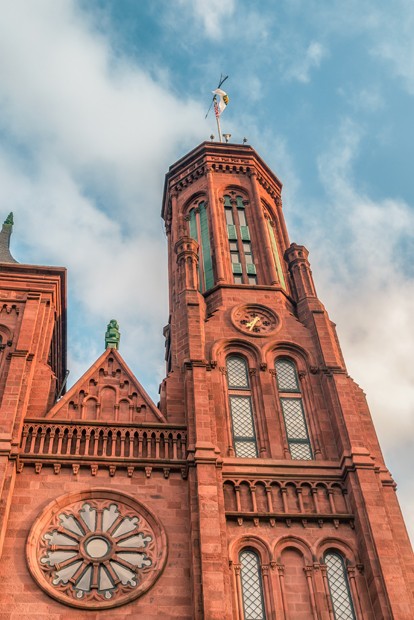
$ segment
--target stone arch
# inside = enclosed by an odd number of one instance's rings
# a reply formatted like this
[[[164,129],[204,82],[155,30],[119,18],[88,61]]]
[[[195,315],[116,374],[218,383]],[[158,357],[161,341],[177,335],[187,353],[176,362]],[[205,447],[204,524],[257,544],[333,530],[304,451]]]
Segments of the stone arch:
[[[286,489],[287,504],[289,513],[298,513],[300,512],[298,496],[297,491],[297,485],[294,481],[290,481],[285,484],[284,488]]]
[[[316,502],[317,502],[318,512],[322,514],[329,514],[332,512],[329,500],[328,491],[328,487],[324,482],[319,482],[314,485],[314,490]]]
[[[311,367],[317,367],[316,361],[313,357],[310,352],[293,342],[284,340],[285,341],[272,341],[265,345],[262,352],[263,360],[267,362],[269,368],[274,368],[275,358],[284,357],[294,362],[299,372],[302,371],[306,371]]]
[[[269,564],[272,556],[270,547],[267,541],[256,535],[248,535],[244,534],[231,542],[229,546],[229,558],[234,563],[238,563],[239,554],[242,549],[247,548],[251,548],[258,552],[262,564]]]
[[[298,536],[289,535],[291,536],[285,536],[281,538],[275,543],[273,552],[272,557],[279,563],[281,563],[281,555],[283,551],[287,548],[294,548],[300,552],[308,565],[312,564],[314,560],[314,554],[308,542],[302,538]]]
[[[289,610],[289,615],[296,620],[308,620],[314,616],[312,606],[311,594],[305,570],[310,567],[311,563],[308,559],[308,557],[302,546],[291,542],[281,548],[279,565],[283,571],[283,598],[286,604],[286,609]]]
[[[229,184],[231,185],[226,185],[222,190],[222,192],[221,192],[223,196],[229,193],[233,192],[240,195],[244,198],[248,200],[249,200],[250,197],[248,191],[243,187],[237,184]]]
[[[7,343],[12,341],[12,332],[9,327],[4,324],[0,324],[0,344],[2,345],[6,345]]]
[[[239,489],[241,509],[242,512],[253,512],[253,504],[252,499],[251,486],[250,482],[246,480],[243,480],[238,483]]]
[[[205,201],[207,204],[208,200],[207,195],[205,191],[199,191],[191,195],[184,204],[183,209],[182,207],[182,212],[185,218],[189,214],[190,210],[197,207],[200,202]]]
[[[302,497],[302,501],[303,509],[305,513],[312,513],[316,512],[315,504],[313,499],[312,486],[309,482],[301,482],[298,486],[298,491],[300,488],[300,492]]]
[[[100,395],[100,402],[101,406],[100,411],[100,419],[104,421],[112,421],[115,417],[114,413],[116,400],[116,391],[114,387],[106,385],[102,389]]]
[[[349,563],[353,565],[360,564],[360,560],[357,548],[350,545],[345,541],[334,537],[328,537],[318,542],[316,552],[316,556],[319,562],[323,563],[324,554],[329,550],[335,551],[343,556],[346,563]]]
[[[237,354],[244,355],[248,361],[252,362],[251,366],[258,367],[260,363],[261,355],[260,348],[255,344],[241,338],[224,338],[214,342],[211,348],[210,355],[213,364],[215,362],[221,365],[229,354]]]
[[[261,480],[256,480],[252,485],[252,489],[254,489],[255,498],[256,502],[257,512],[262,513],[268,513],[268,505],[266,487],[267,485],[265,481]]]
[[[84,415],[84,419],[89,420],[96,420],[97,418],[97,398],[93,396],[90,396],[84,400],[84,410],[83,408]]]
[[[129,422],[130,420],[130,402],[127,398],[123,398],[119,401],[118,420],[121,422]]]
[[[332,493],[333,503],[335,507],[335,512],[339,513],[343,513],[345,514],[349,512],[345,496],[346,489],[344,489],[341,485],[337,483],[331,484],[329,489]]]
[[[225,509],[227,511],[237,511],[237,502],[236,498],[235,485],[234,481],[230,480],[225,480],[223,484],[223,489]]]

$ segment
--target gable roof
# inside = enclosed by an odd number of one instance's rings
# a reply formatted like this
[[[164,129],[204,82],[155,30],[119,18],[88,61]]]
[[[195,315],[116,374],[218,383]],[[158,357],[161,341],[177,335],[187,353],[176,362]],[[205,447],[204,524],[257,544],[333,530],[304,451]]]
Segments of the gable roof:
[[[49,418],[79,420],[96,420],[105,422],[146,423],[150,422],[154,423],[167,422],[164,416],[154,403],[127,365],[116,348],[108,348],[89,369],[49,411],[45,417]]]

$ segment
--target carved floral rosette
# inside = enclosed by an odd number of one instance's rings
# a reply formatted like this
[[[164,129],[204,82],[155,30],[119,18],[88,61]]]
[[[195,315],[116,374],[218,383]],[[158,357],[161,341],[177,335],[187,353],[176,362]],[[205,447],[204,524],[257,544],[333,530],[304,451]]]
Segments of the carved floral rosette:
[[[61,602],[71,606],[87,609],[98,609],[120,606],[137,598],[149,589],[161,574],[167,558],[167,541],[165,531],[158,519],[143,505],[127,495],[103,489],[93,489],[73,495],[64,496],[54,501],[43,511],[34,524],[28,537],[27,556],[30,572],[36,581],[48,594]]]

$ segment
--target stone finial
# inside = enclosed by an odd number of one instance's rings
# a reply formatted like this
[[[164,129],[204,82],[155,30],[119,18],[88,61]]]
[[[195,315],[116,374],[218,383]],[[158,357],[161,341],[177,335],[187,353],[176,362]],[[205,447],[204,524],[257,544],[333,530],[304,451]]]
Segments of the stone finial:
[[[120,336],[119,325],[116,320],[110,320],[109,324],[108,324],[106,333],[105,334],[105,348],[112,348],[119,349]]]
[[[7,217],[3,224],[2,229],[0,232],[0,262],[7,263],[18,263],[13,257],[10,252],[10,239],[12,231],[13,223],[13,213],[11,212]]]

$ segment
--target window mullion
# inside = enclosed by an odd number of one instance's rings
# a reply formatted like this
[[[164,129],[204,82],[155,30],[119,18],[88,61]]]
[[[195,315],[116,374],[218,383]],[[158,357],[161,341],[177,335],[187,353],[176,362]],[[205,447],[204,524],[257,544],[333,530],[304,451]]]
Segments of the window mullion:
[[[245,255],[244,251],[240,224],[238,211],[237,204],[232,204],[233,221],[235,222],[237,238],[237,244],[240,262],[242,270],[242,275],[243,283],[247,283],[248,281]]]

